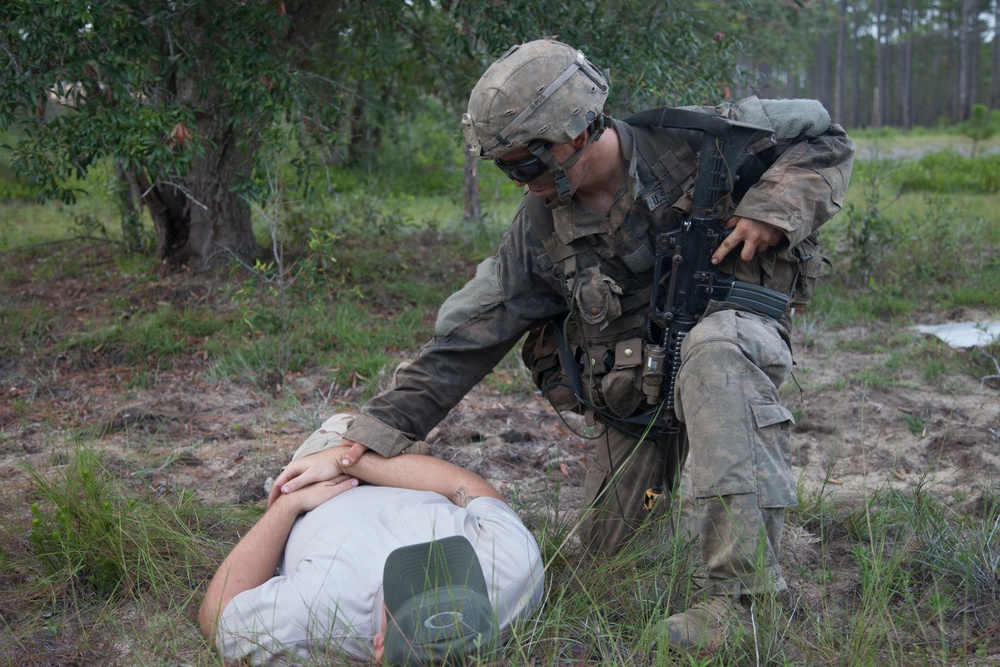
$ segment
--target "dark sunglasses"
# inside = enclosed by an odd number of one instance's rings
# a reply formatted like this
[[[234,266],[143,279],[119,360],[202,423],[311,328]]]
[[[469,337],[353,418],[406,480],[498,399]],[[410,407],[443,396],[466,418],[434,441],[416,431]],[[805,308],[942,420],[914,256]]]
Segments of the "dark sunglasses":
[[[524,183],[529,183],[546,173],[549,169],[547,165],[536,155],[531,155],[533,156],[517,162],[506,162],[498,158],[494,160],[495,164],[512,180]],[[543,146],[545,150],[551,147],[551,143],[547,143]]]

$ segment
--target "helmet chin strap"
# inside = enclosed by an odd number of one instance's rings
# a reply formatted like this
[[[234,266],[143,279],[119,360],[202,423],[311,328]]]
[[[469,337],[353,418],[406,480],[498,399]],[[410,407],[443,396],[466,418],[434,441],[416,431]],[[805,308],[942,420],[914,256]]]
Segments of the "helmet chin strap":
[[[547,208],[554,209],[567,204],[571,201],[575,190],[569,181],[567,173],[583,155],[587,148],[600,137],[604,130],[603,121],[597,130],[590,133],[586,143],[560,164],[545,143],[541,142],[529,147],[529,151],[543,162],[548,168],[554,179],[557,195],[555,199],[547,199],[545,203]]]
[[[570,183],[566,172],[574,165],[583,154],[587,146],[582,147],[561,164],[557,161],[548,148],[542,145],[535,149],[531,149],[532,153],[541,159],[548,168],[549,173],[553,176],[556,188],[556,198],[546,200],[546,207],[555,208],[567,204],[573,198],[574,190]]]

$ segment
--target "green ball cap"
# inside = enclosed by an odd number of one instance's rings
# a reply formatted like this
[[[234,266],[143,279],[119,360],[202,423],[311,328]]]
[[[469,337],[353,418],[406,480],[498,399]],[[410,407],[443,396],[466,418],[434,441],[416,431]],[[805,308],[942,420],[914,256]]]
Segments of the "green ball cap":
[[[389,618],[385,634],[385,662],[390,665],[408,666],[441,665],[465,665],[469,655],[481,655],[493,650],[499,635],[497,620],[490,602],[482,567],[471,543],[462,535],[400,548],[389,554],[384,567],[383,592]]]

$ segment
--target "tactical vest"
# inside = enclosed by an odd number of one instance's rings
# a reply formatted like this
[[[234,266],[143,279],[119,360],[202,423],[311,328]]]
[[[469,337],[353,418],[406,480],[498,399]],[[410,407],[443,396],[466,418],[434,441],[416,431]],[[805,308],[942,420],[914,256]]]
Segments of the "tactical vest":
[[[564,320],[531,333],[521,353],[535,381],[556,409],[583,412],[584,404],[613,422],[635,416],[643,404],[642,377],[644,343],[651,340],[649,320],[656,236],[677,227],[690,207],[689,193],[696,173],[700,133],[664,128],[629,128],[638,158],[631,165],[630,183],[624,198],[636,197],[620,225],[613,229],[610,223],[575,226],[570,205],[549,211],[539,197],[527,196],[525,210],[553,265],[553,273],[562,285],[570,315]],[[807,301],[812,286],[799,278],[809,275],[814,283],[821,263],[817,250],[812,272],[805,265],[814,260],[811,255],[802,260],[802,247],[754,260],[762,265],[752,267],[755,276],[740,276],[793,296],[792,303]],[[765,157],[761,170],[776,159],[780,149]],[[579,369],[578,380],[563,367],[569,363]],[[736,260],[731,257],[724,261],[736,269]],[[730,201],[728,213],[736,207]]]

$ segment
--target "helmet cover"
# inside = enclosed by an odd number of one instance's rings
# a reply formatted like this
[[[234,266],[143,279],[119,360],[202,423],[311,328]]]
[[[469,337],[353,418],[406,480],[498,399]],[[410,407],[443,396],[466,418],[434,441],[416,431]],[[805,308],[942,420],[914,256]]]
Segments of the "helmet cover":
[[[608,80],[580,51],[554,39],[545,38],[514,46],[486,70],[471,93],[467,112],[462,119],[466,140],[471,154],[483,158],[496,158],[537,140],[560,144],[572,141],[602,115],[609,88]]]

